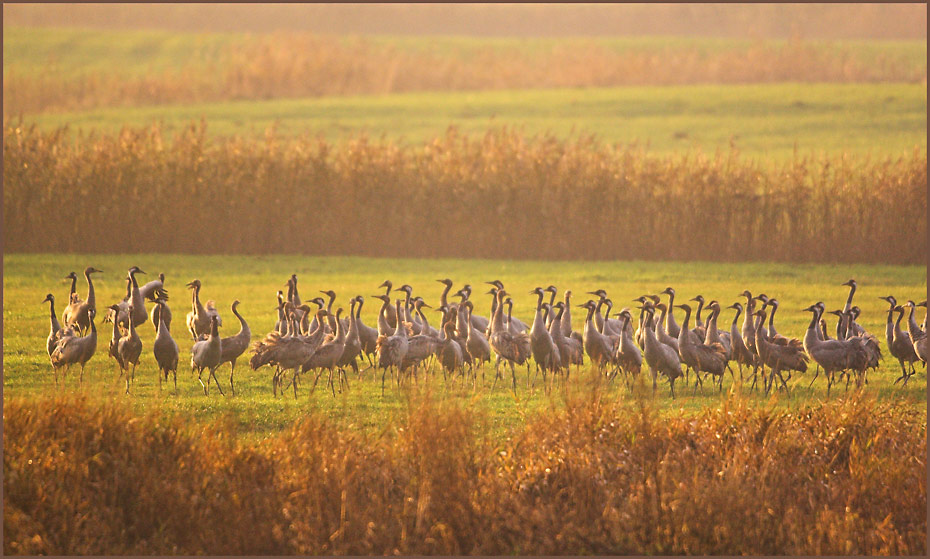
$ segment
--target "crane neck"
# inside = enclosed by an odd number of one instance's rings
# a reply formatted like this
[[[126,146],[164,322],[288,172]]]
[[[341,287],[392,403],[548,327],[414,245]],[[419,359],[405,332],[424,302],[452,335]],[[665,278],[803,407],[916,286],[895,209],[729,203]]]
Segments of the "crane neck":
[[[899,312],[899,314],[896,320],[894,325],[894,329],[897,331],[901,331],[900,328],[900,324],[903,318],[905,313],[905,309],[903,307]],[[890,313],[889,315],[889,323],[891,318]]]
[[[406,329],[404,324],[403,315],[401,312],[401,302],[398,300],[396,303],[397,319],[396,323],[395,336],[399,336],[405,338],[407,337]]]
[[[440,296],[440,306],[448,306],[448,302],[447,300],[448,294],[452,287],[452,283],[447,283],[449,284],[444,284],[444,288]]]
[[[738,324],[738,319],[742,312],[742,308],[736,308],[736,313],[733,319],[731,326],[734,327]]]
[[[90,272],[85,271],[85,277],[88,284],[88,293],[86,301],[91,308],[95,308],[95,291]]]
[[[856,284],[851,284],[849,294],[845,305],[843,311],[848,312],[852,306],[852,302],[856,289]]]

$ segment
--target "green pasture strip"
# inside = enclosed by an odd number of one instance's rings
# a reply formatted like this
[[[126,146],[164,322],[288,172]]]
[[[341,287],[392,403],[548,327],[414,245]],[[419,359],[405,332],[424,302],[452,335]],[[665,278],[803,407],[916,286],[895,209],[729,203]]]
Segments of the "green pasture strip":
[[[85,132],[113,133],[125,127],[141,127],[156,124],[171,133],[203,118],[208,122],[208,133],[215,137],[264,135],[272,126],[281,137],[304,135],[338,141],[362,134],[413,143],[429,141],[453,125],[465,133],[480,134],[492,127],[509,125],[530,134],[550,133],[562,139],[590,133],[605,141],[646,146],[652,153],[665,154],[696,150],[710,153],[735,147],[745,156],[768,160],[787,160],[795,155],[812,156],[842,152],[863,156],[898,156],[926,149],[926,89],[923,85],[899,84],[789,84],[724,86],[720,85],[428,93],[197,104],[106,109],[29,117],[26,122],[48,129],[66,125]]]
[[[158,30],[104,30],[73,27],[38,27],[4,26],[3,53],[4,72],[12,70],[18,73],[46,72],[54,69],[60,78],[95,72],[132,76],[180,69],[192,65],[210,66],[229,63],[227,52],[230,47],[263,40],[273,44],[277,38],[287,37],[289,33],[271,34],[174,32]],[[480,53],[496,50],[529,54],[545,53],[553,50],[595,46],[617,52],[640,52],[673,53],[677,51],[695,51],[700,55],[757,48],[784,48],[789,42],[785,40],[759,40],[735,38],[651,36],[641,37],[596,37],[518,38],[452,36],[348,36],[337,37],[339,41],[349,47],[365,44],[375,47],[413,53],[424,52],[466,59]],[[894,60],[903,65],[926,68],[926,41],[881,41],[877,40],[841,41],[805,40],[799,43],[823,53],[847,53],[868,62]]]
[[[366,297],[362,320],[374,327],[378,304],[370,295],[384,292],[376,287],[387,278],[397,286],[408,283],[435,308],[442,286],[434,280],[449,276],[456,290],[465,283],[473,285],[476,314],[487,315],[490,301],[483,282],[500,278],[513,295],[514,315],[531,324],[536,297],[528,293],[533,287],[552,284],[573,291],[573,306],[588,300],[585,292],[603,287],[614,301],[616,312],[643,293],[658,293],[670,284],[678,291],[676,302],[685,302],[699,293],[727,305],[743,299],[737,295],[744,289],[778,298],[781,304],[775,323],[783,335],[802,337],[811,316],[800,309],[820,299],[831,309],[843,307],[848,290],[839,284],[853,276],[860,284],[854,301],[862,308],[861,324],[880,339],[885,358],[879,371],[870,373],[867,391],[921,409],[926,407],[926,375],[921,369],[905,388],[893,385],[901,367],[887,352],[884,340],[885,303],[877,297],[892,294],[902,301],[926,298],[926,271],[923,267],[645,262],[517,262],[470,260],[403,260],[348,257],[314,257],[279,255],[247,256],[5,254],[4,259],[4,395],[38,397],[59,391],[78,391],[104,399],[125,399],[115,362],[106,356],[112,325],[102,323],[103,308],[122,299],[125,292],[125,271],[134,264],[148,272],[141,283],[165,272],[173,316],[171,331],[181,350],[177,394],[172,387],[159,390],[151,348],[155,332],[150,322],[138,328],[144,351],[129,401],[141,412],[155,408],[184,414],[199,422],[230,416],[246,438],[259,438],[279,432],[312,408],[322,409],[334,419],[369,430],[386,429],[395,413],[404,413],[409,395],[427,391],[450,405],[478,406],[485,412],[491,436],[504,436],[532,415],[563,404],[560,388],[547,395],[540,377],[528,389],[526,367],[517,367],[517,399],[512,396],[509,371],[495,386],[493,366],[485,366],[475,387],[470,383],[445,383],[438,368],[401,391],[389,383],[382,399],[380,373],[365,371],[361,380],[349,371],[350,391],[333,396],[324,374],[311,398],[312,375],[302,377],[297,402],[292,391],[276,399],[272,394],[269,368],[250,371],[245,354],[236,365],[236,397],[221,397],[214,388],[207,398],[189,367],[191,339],[185,328],[185,316],[190,310],[190,295],[183,285],[197,277],[203,282],[202,300],[214,299],[223,319],[222,336],[234,335],[240,327],[228,308],[234,298],[241,301],[239,309],[251,327],[254,342],[271,330],[276,319],[275,293],[292,273],[298,273],[300,296],[306,302],[325,288],[337,291],[336,305],[348,308],[347,299],[359,293]],[[83,386],[79,386],[76,368],[57,389],[44,345],[49,329],[47,292],[55,294],[59,318],[67,297],[68,283],[61,278],[73,270],[79,273],[89,264],[105,271],[95,281],[98,312],[98,349],[87,368]],[[667,383],[660,381],[656,400],[665,414],[691,413],[723,401],[708,385],[692,397],[692,387],[677,383],[678,399],[670,400]],[[822,376],[808,392],[814,366],[791,379],[792,393],[775,395],[775,404],[796,408],[828,398]],[[572,391],[587,391],[597,378],[584,371],[573,371],[569,385]],[[607,394],[635,402],[628,388],[616,381],[607,388]],[[741,389],[757,405],[769,405],[770,398]],[[574,328],[582,330],[584,316],[578,307],[572,308]],[[726,310],[719,320],[720,329],[729,329],[734,311]],[[229,365],[217,372],[228,394]],[[77,287],[82,299],[87,295],[83,278]],[[439,313],[429,311],[431,324],[437,326]],[[735,385],[728,374],[724,386],[725,393]],[[830,398],[843,397],[843,386],[831,393]]]

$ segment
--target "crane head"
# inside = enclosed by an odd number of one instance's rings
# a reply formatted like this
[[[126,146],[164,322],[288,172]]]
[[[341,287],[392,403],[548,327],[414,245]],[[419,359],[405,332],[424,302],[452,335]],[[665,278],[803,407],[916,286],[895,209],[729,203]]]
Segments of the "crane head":
[[[310,302],[318,305],[318,308],[322,308],[325,304],[325,300],[323,298],[319,297],[315,297],[308,302]]]
[[[667,294],[673,296],[675,295],[675,291],[670,285],[669,287],[665,287],[667,288],[660,293],[664,294]]]
[[[451,279],[445,278],[447,279],[441,279],[435,280],[438,282],[447,286],[451,288],[452,283],[453,283]]]
[[[71,271],[68,275],[63,278],[65,279],[77,280],[77,276],[75,272],[73,271]]]
[[[201,283],[199,279],[195,279],[192,281],[185,285],[190,289],[197,289],[201,288]]]
[[[703,295],[700,295],[700,294],[695,297],[689,300],[693,301],[698,302],[703,304],[705,299],[704,299]]]
[[[855,280],[854,279],[850,279],[840,285],[854,287],[857,285]]]
[[[91,266],[92,267],[87,267],[84,272],[85,275],[89,275],[93,273],[103,273],[103,271],[95,268]]]
[[[49,293],[48,293],[45,298],[42,302],[50,302],[54,303],[54,298],[53,294]]]

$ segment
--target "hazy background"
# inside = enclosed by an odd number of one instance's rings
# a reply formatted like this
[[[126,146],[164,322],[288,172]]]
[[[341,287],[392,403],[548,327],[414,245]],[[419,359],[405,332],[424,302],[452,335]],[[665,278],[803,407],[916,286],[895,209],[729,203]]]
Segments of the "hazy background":
[[[4,25],[55,26],[76,26],[110,28],[143,28],[194,31],[237,31],[266,32],[286,30],[341,34],[378,34],[502,36],[570,36],[661,35],[784,38],[792,36],[825,39],[906,39],[927,38],[926,4],[625,4],[615,5],[593,4],[530,5],[522,4],[411,4],[407,5],[355,4],[232,4],[228,5],[206,4],[4,4]]]

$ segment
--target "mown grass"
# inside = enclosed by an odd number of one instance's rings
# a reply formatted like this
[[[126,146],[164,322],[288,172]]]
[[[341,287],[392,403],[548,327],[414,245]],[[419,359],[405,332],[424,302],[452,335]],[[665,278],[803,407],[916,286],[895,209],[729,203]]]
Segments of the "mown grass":
[[[228,308],[234,298],[241,300],[240,310],[252,329],[254,340],[269,331],[276,319],[274,294],[292,273],[298,273],[301,297],[308,300],[323,288],[337,291],[337,306],[358,293],[366,297],[362,320],[374,326],[377,309],[369,295],[381,292],[376,286],[386,279],[408,283],[434,307],[441,291],[436,279],[449,276],[459,287],[467,282],[475,286],[477,311],[487,316],[490,297],[481,294],[483,282],[500,278],[514,295],[516,316],[530,322],[535,298],[527,292],[535,286],[552,284],[573,291],[576,305],[587,299],[585,292],[604,287],[618,307],[634,305],[629,299],[673,285],[683,301],[700,293],[729,305],[743,289],[766,293],[782,302],[776,321],[781,333],[801,337],[810,316],[799,309],[821,299],[831,308],[842,307],[847,291],[839,284],[854,276],[860,285],[855,302],[864,310],[860,322],[884,342],[885,303],[877,298],[892,293],[900,300],[925,298],[927,273],[922,267],[622,262],[565,263],[561,262],[385,259],[287,256],[71,255],[5,255],[4,260],[4,397],[40,398],[52,394],[79,394],[95,402],[128,401],[137,414],[157,409],[180,414],[199,424],[224,417],[249,441],[274,435],[308,413],[319,413],[338,423],[366,432],[382,432],[403,411],[410,396],[429,390],[438,400],[483,410],[488,436],[497,440],[522,427],[538,413],[563,408],[565,398],[558,388],[547,395],[540,378],[528,390],[526,368],[518,369],[518,398],[512,397],[508,378],[492,387],[493,368],[486,368],[486,382],[477,386],[445,383],[437,370],[410,392],[389,387],[382,399],[379,380],[368,370],[361,381],[350,374],[351,390],[334,398],[322,381],[310,398],[311,380],[304,379],[297,402],[290,393],[276,399],[272,396],[269,368],[251,372],[243,358],[236,367],[236,397],[222,397],[214,390],[207,398],[187,367],[191,342],[185,331],[184,318],[191,305],[184,284],[198,277],[203,283],[202,299],[215,299],[224,321],[221,335],[232,335],[239,328]],[[167,387],[159,391],[151,347],[155,331],[149,323],[139,329],[145,348],[131,396],[125,396],[113,361],[105,356],[112,327],[100,323],[98,352],[88,365],[83,387],[73,371],[60,389],[55,387],[44,344],[48,331],[48,305],[40,303],[48,291],[56,295],[59,314],[69,286],[61,277],[90,265],[106,271],[96,277],[98,309],[123,298],[125,269],[136,264],[152,276],[165,272],[174,316],[172,331],[182,351],[177,393]],[[892,385],[901,369],[887,354],[880,370],[869,375],[868,395],[920,410],[926,407],[926,376],[922,371],[904,388]],[[708,388],[693,396],[691,388],[679,387],[679,398],[671,401],[667,385],[661,385],[655,401],[660,414],[693,413],[718,405],[722,397]],[[791,409],[827,399],[822,378],[808,391],[814,367],[808,374],[794,377],[790,394],[776,396],[777,407]],[[571,379],[571,392],[590,390],[590,377],[582,374]],[[609,397],[629,401],[631,393],[618,383],[607,388]],[[768,397],[742,389],[749,405],[768,405]],[[575,328],[582,328],[582,309],[572,309]],[[721,316],[720,327],[729,327],[733,314],[729,310]],[[228,365],[218,375],[228,388]],[[733,382],[728,376],[724,387],[729,391]],[[842,388],[828,399],[842,397]],[[78,285],[83,298],[87,287]]]
[[[566,401],[565,408],[537,416],[505,442],[483,439],[482,410],[437,402],[429,396],[413,400],[380,435],[337,424],[315,410],[291,428],[258,444],[244,443],[224,421],[192,426],[186,418],[160,409],[140,417],[121,402],[103,403],[80,397],[10,398],[4,405],[4,552],[10,554],[349,554],[529,554],[920,555],[926,552],[926,416],[910,407],[861,395],[789,409],[757,407],[734,395],[701,412],[660,417],[647,397],[622,405],[596,387]]]
[[[491,127],[505,125],[516,127],[527,135],[549,133],[561,139],[591,134],[607,142],[639,145],[660,156],[695,149],[709,154],[734,147],[749,159],[788,161],[797,154],[804,156],[843,153],[859,156],[903,155],[916,148],[926,150],[926,87],[907,84],[775,84],[767,85],[713,85],[464,92],[438,92],[261,101],[239,101],[162,106],[111,108],[31,116],[25,120],[47,131],[65,125],[84,132],[115,133],[126,127],[142,127],[157,123],[166,132],[180,131],[193,120],[206,119],[211,137],[243,136],[262,137],[270,127],[281,138],[308,135],[339,142],[363,134],[413,144],[429,141],[451,125],[466,134],[479,135]]]

